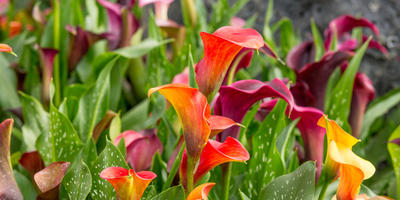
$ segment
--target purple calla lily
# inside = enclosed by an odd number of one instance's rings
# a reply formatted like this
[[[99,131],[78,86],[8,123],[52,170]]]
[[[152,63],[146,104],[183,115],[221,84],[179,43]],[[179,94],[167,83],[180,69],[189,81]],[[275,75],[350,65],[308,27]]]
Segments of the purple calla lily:
[[[139,132],[131,131],[131,130],[123,132],[114,142],[117,145],[122,138],[124,138],[126,149],[127,147],[127,156],[126,160],[127,160],[135,171],[141,171],[150,169],[154,155],[158,152],[160,154],[162,153],[163,147],[161,142],[156,134],[156,130],[155,129],[151,130],[146,130]]]
[[[400,138],[395,139],[388,142],[390,142],[396,144],[400,146]]]
[[[86,31],[80,27],[74,27],[67,25],[66,29],[70,33],[71,39],[69,48],[68,59],[68,67],[69,71],[73,71],[75,69],[79,62],[88,51],[93,44],[102,39],[106,38],[108,34],[97,34],[92,32]]]
[[[50,101],[50,88],[53,71],[54,59],[58,52],[57,50],[49,48],[44,48],[37,46],[41,63],[42,69],[42,92],[41,96],[42,100],[45,105],[48,105]]]
[[[305,65],[314,61],[315,55],[315,49],[314,42],[312,41],[306,41],[296,46],[290,50],[286,58],[287,65],[291,68],[296,72],[300,71]]]
[[[41,193],[38,195],[37,199],[57,199],[59,196],[60,185],[64,177],[70,166],[70,162],[54,162],[34,175],[34,180],[37,186]]]
[[[107,35],[107,38],[109,42],[109,48],[112,50],[122,47],[129,46],[130,44],[130,40],[133,35],[137,30],[139,26],[139,23],[132,13],[129,8],[120,5],[106,0],[97,0],[99,4],[103,6],[107,10],[109,25],[109,31]]]
[[[7,119],[0,124],[0,199],[11,199],[22,200],[23,198],[21,193],[17,185],[13,175],[13,171],[11,167],[10,154],[10,145],[11,133],[14,122],[14,119]]]
[[[268,97],[276,97],[284,99],[289,105],[289,110],[291,110],[294,104],[293,98],[289,90],[286,86],[280,79],[275,79],[271,81],[264,83],[260,81],[256,80],[244,80],[236,82],[231,85],[227,86],[222,86],[219,92],[219,95],[216,101],[214,108],[214,114],[224,116],[230,118],[236,122],[241,123],[246,113],[251,107],[255,103],[258,101]],[[232,127],[219,134],[220,141],[224,141],[228,136],[233,136],[231,137],[237,138],[239,133],[239,127]]]
[[[368,103],[374,99],[375,95],[375,90],[372,82],[365,74],[358,72],[356,75],[355,79],[353,92],[351,104],[351,109],[349,117],[349,122],[352,128],[352,135],[357,138],[359,138],[361,133],[362,123],[364,118],[364,114],[366,110]]]

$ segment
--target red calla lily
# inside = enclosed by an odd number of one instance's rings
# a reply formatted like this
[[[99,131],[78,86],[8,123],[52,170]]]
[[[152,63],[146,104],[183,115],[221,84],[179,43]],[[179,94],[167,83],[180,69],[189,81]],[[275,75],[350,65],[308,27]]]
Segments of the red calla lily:
[[[148,171],[142,171],[137,173],[132,169],[129,170],[124,168],[118,167],[111,167],[105,169],[100,173],[100,177],[106,180],[111,183],[117,193],[118,199],[123,200],[140,200],[145,190],[152,180],[158,176],[152,172]]]
[[[34,180],[41,193],[41,194],[38,195],[38,199],[53,199],[58,197],[59,195],[59,187],[64,177],[70,166],[70,162],[54,162],[34,175]]]
[[[208,194],[209,192],[215,184],[216,183],[205,183],[198,186],[188,195],[187,200],[207,200],[208,198]]]
[[[34,151],[30,152],[23,153],[19,161],[20,164],[28,171],[32,178],[33,178],[34,174],[35,174],[46,167],[45,166],[44,162],[41,157],[38,151]]]
[[[14,123],[14,119],[7,119],[0,124],[0,199],[13,199],[22,200],[23,198],[21,193],[17,185],[13,175],[13,171],[11,166],[10,155],[10,143],[12,128]]]
[[[219,29],[212,34],[201,32],[200,35],[203,41],[204,49],[204,57],[196,66],[196,80],[202,93],[206,96],[210,95],[213,91],[221,85],[222,80],[226,73],[230,64],[242,48],[257,49],[263,47],[264,43],[262,36],[258,32],[253,29],[243,29],[231,26],[227,26]]]
[[[0,52],[4,52],[11,53],[13,52],[11,47],[9,45],[5,44],[0,44]]]
[[[138,132],[133,131],[129,130],[124,132],[119,136],[115,139],[114,143],[117,145],[122,138],[124,138],[125,144],[127,151],[126,159],[134,170],[137,171],[147,170],[150,169],[154,155],[158,152],[161,156],[163,149],[162,144],[156,134],[156,130],[146,130]]]
[[[250,157],[248,152],[239,141],[229,136],[223,143],[213,140],[208,140],[207,144],[204,148],[201,154],[200,160],[197,168],[194,173],[194,185],[202,177],[208,172],[218,165],[229,162],[243,162],[247,161]],[[184,186],[186,185],[187,161],[186,151],[183,155],[180,171],[180,176],[182,177],[182,181]]]

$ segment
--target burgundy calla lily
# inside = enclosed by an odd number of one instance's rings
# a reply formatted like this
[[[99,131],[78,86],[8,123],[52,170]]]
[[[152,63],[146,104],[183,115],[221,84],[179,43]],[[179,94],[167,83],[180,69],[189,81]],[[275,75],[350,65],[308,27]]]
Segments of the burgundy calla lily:
[[[358,72],[356,75],[355,79],[353,92],[351,104],[351,108],[349,118],[349,122],[352,128],[352,135],[357,138],[359,138],[361,133],[362,123],[364,118],[364,114],[366,110],[368,103],[374,99],[375,95],[375,90],[372,82],[365,74]]]
[[[291,68],[296,72],[300,71],[305,65],[309,63],[314,62],[315,56],[315,49],[314,42],[312,41],[306,41],[296,46],[290,50],[286,58],[287,65]]]
[[[129,46],[131,38],[138,28],[139,24],[138,20],[134,16],[130,9],[122,6],[116,3],[111,2],[107,0],[97,0],[99,4],[106,8],[108,16],[109,26],[109,31],[107,35],[107,38],[109,42],[109,48],[112,50],[122,47]]]
[[[200,35],[202,39],[204,47],[204,57],[196,66],[196,80],[202,93],[206,96],[210,95],[214,90],[220,86],[228,68],[232,61],[242,48],[256,49],[260,49],[264,44],[263,38],[258,32],[253,29],[243,29],[231,26],[227,26],[219,29],[212,34],[201,32]]]
[[[315,103],[316,103],[315,107],[321,110],[324,110],[324,105],[325,91],[327,83],[332,72],[339,66],[350,58],[352,57],[353,53],[345,51],[338,51],[334,52],[328,52],[322,57],[320,61],[316,62],[310,63],[304,66],[297,72],[297,76],[298,82],[303,82],[308,86],[309,92],[315,99]],[[304,105],[299,102],[295,102],[299,105],[304,106],[311,106],[309,105]],[[296,100],[302,97],[294,96]]]
[[[390,142],[396,144],[400,146],[400,138],[396,138],[398,139],[391,140]]]
[[[260,81],[256,80],[246,80],[238,81],[228,86],[222,86],[219,92],[219,95],[216,101],[214,108],[214,113],[218,115],[224,116],[230,118],[236,122],[240,123],[248,110],[250,109],[252,105],[258,101],[268,97],[276,97],[284,99],[289,105],[289,110],[291,110],[294,103],[293,98],[289,90],[286,86],[280,79],[275,79],[271,81],[264,83]],[[237,138],[239,133],[239,127],[232,127],[220,133],[220,140],[223,141],[229,136]]]
[[[22,200],[23,198],[21,193],[17,185],[13,175],[13,171],[11,166],[10,155],[10,143],[12,128],[14,123],[14,119],[7,119],[0,124],[0,199],[13,199]]]
[[[68,67],[69,71],[73,71],[75,69],[79,62],[88,51],[93,44],[100,40],[105,38],[108,34],[97,34],[92,32],[86,31],[80,27],[74,27],[67,25],[66,29],[69,31],[71,38],[69,49],[68,58]]]
[[[208,140],[208,142],[204,148],[201,154],[200,160],[197,168],[194,173],[194,185],[202,177],[211,170],[215,167],[224,163],[231,162],[243,162],[247,161],[250,157],[247,151],[240,142],[235,139],[229,136],[223,143],[218,142],[214,140]],[[180,176],[183,177],[182,180],[184,187],[186,184],[186,176],[187,156],[186,152],[184,152],[181,165],[180,172]]]
[[[33,178],[34,174],[35,174],[46,167],[45,166],[44,162],[41,157],[38,151],[34,151],[30,152],[23,153],[19,161],[20,164],[28,171],[32,178]]]
[[[127,151],[127,156],[126,160],[130,163],[131,167],[136,171],[141,171],[150,169],[154,155],[157,153],[162,154],[163,147],[161,142],[156,134],[156,129],[146,130],[137,132],[130,130],[124,132],[119,136],[115,139],[114,143],[117,145],[122,138],[124,138],[125,144]]]
[[[38,195],[38,199],[53,199],[58,197],[59,195],[59,187],[64,177],[70,166],[70,162],[54,162],[34,175],[34,180],[37,186],[41,193],[41,194]]]
[[[40,58],[42,69],[42,89],[41,98],[45,105],[48,105],[50,101],[50,86],[52,77],[54,61],[55,56],[58,54],[58,51],[54,49],[48,48],[43,48],[38,46],[37,45]]]

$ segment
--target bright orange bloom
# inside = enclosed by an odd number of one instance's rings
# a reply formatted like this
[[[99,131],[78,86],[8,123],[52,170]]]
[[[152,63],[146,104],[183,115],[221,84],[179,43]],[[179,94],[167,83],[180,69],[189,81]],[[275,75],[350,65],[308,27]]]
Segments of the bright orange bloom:
[[[184,84],[167,84],[159,87],[151,88],[148,92],[149,96],[157,91],[159,92],[169,101],[176,111],[183,128],[183,133],[186,144],[187,152],[192,159],[196,161],[200,158],[201,153],[210,136],[213,136],[225,129],[238,124],[231,120],[221,116],[211,116],[211,111],[206,98],[198,89],[192,88]]]
[[[340,177],[339,185],[336,196],[338,200],[355,200],[360,188],[362,181],[371,177],[375,171],[375,167],[368,161],[361,158],[352,152],[352,148],[359,140],[346,132],[333,120],[325,119],[325,115],[318,120],[318,125],[326,129],[328,142],[328,151],[326,164],[330,173],[335,173],[337,177]]]
[[[111,167],[105,169],[100,173],[100,177],[110,182],[114,188],[117,194],[119,200],[140,200],[145,190],[152,180],[158,176],[152,172],[148,171],[142,171],[137,173],[132,169],[128,170],[124,168],[118,167]]]
[[[11,53],[13,52],[11,47],[9,45],[5,44],[0,44],[0,52],[4,52]]]
[[[187,200],[207,200],[208,198],[208,194],[211,189],[215,184],[216,183],[205,183],[203,184],[198,186],[188,195]]]

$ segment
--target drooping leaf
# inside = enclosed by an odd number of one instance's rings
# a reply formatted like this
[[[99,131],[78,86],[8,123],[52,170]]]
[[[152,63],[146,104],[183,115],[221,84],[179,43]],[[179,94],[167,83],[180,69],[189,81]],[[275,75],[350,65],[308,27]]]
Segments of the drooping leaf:
[[[152,200],[183,200],[185,199],[184,190],[182,186],[181,185],[177,186],[171,187],[157,195],[158,196],[153,197]]]
[[[315,164],[310,161],[305,163],[298,168],[293,172],[289,174],[279,177],[266,186],[260,193],[259,200],[270,199],[280,200],[299,199],[313,199],[314,195],[315,185],[315,170],[316,172]]]
[[[124,57],[129,58],[138,58],[144,55],[145,55],[153,49],[157,47],[161,46],[170,42],[172,41],[170,40],[159,41],[152,39],[146,39],[140,43],[133,46],[130,46],[115,50],[115,51],[112,52],[115,53]]]

